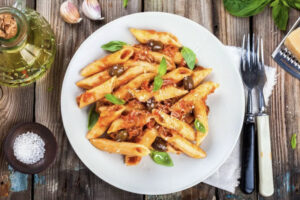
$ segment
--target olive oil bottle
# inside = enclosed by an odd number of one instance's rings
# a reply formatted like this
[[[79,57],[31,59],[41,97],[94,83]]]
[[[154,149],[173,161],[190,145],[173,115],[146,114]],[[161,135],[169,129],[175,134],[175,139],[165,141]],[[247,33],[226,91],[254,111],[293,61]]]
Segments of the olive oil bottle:
[[[42,76],[51,66],[55,57],[56,47],[56,43],[54,34],[48,22],[37,12],[22,5],[24,1],[17,1],[14,7],[4,7],[0,8],[0,85],[12,86],[13,87],[27,85],[33,82]]]

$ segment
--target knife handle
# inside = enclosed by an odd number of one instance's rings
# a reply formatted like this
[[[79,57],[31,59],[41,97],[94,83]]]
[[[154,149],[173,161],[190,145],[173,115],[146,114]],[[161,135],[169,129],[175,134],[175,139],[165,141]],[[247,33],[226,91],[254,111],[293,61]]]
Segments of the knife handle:
[[[243,133],[242,154],[242,161],[241,178],[241,182],[240,186],[243,192],[247,194],[249,194],[253,192],[255,187],[254,176],[254,164],[255,144],[255,124],[252,122],[248,122],[246,121],[244,125]]]
[[[269,120],[269,116],[266,114],[262,114],[264,115],[257,116],[258,142],[258,154],[259,160],[258,158],[259,166],[259,192],[262,196],[267,197],[271,196],[274,192],[273,174],[272,169],[272,161],[271,146],[270,139]]]

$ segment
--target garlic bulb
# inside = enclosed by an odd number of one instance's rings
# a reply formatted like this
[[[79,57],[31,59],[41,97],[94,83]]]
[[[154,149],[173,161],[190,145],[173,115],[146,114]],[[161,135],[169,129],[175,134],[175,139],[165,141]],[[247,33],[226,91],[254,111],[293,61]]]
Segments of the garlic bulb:
[[[98,0],[84,0],[82,6],[82,10],[86,17],[87,17],[92,20],[101,20],[105,18],[101,17],[101,12],[100,3],[99,5]]]
[[[61,4],[60,10],[60,14],[64,21],[68,23],[73,24],[79,23],[82,19],[80,16],[79,12],[76,6],[69,0],[67,0]]]

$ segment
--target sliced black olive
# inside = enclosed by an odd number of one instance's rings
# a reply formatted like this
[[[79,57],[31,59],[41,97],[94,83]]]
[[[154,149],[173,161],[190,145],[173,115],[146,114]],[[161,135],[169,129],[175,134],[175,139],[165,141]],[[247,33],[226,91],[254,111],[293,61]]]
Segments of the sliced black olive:
[[[112,66],[110,69],[109,67],[109,72],[108,70],[110,76],[120,76],[125,70],[123,66],[119,65],[116,65]]]
[[[154,97],[151,98],[146,101],[146,106],[149,111],[153,111],[151,110],[154,109],[156,104]]]
[[[164,47],[163,43],[159,41],[150,40],[148,43],[148,46],[150,46],[152,51],[159,51],[163,49]]]
[[[159,151],[167,151],[167,142],[160,137],[156,137],[155,141],[152,143],[152,147],[156,150]]]
[[[186,76],[185,78],[184,76],[183,83],[184,89],[188,90],[192,90],[194,87],[194,85],[193,80],[191,76]]]
[[[128,132],[126,130],[122,129],[123,130],[120,130],[116,133],[115,140],[119,142],[126,141],[128,138]]]

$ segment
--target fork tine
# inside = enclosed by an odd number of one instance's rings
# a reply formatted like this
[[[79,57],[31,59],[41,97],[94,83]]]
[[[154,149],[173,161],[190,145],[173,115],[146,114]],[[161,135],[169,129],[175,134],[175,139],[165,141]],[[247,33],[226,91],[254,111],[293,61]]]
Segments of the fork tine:
[[[255,46],[255,35],[253,32],[252,37],[252,51],[251,52],[252,64],[256,62]]]
[[[242,45],[241,54],[241,71],[245,71],[245,35],[243,35]]]
[[[264,67],[264,52],[263,54],[264,50],[263,44],[263,40],[261,37],[261,49],[260,47],[261,51],[261,62],[263,69]]]
[[[260,39],[261,38],[257,37],[257,45],[256,58],[258,66],[258,69],[261,69],[261,65],[259,64],[261,64],[260,57]]]
[[[250,63],[251,63],[250,60],[251,56],[250,55],[250,50],[251,52],[250,47],[250,34],[248,34],[247,43],[247,58],[249,70],[251,66]]]

